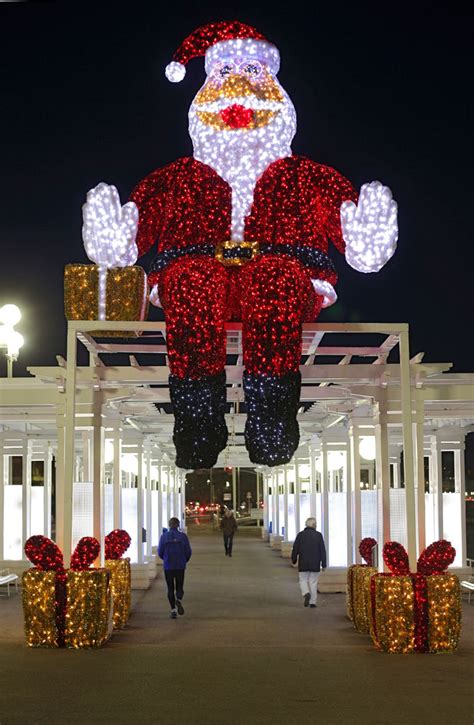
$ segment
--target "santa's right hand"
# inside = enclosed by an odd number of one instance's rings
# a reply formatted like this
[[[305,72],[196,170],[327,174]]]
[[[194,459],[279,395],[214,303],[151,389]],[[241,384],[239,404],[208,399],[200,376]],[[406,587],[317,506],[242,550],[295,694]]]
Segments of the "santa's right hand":
[[[159,297],[158,289],[158,285],[156,283],[152,288],[149,295],[149,299],[150,303],[157,307],[162,307]]]

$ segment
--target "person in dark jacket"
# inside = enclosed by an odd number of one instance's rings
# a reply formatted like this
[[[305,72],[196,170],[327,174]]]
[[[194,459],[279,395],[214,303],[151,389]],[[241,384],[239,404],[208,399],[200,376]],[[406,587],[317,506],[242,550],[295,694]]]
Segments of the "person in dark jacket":
[[[233,537],[237,529],[237,523],[234,517],[233,513],[230,509],[226,509],[223,517],[220,524],[220,527],[223,532],[224,545],[225,549],[225,554],[232,558]]]
[[[187,535],[179,530],[179,520],[174,517],[169,520],[169,530],[163,533],[160,538],[158,549],[158,555],[163,561],[164,571],[168,589],[168,598],[171,609],[170,617],[176,620],[178,612],[182,616],[184,612],[182,601],[184,594],[184,578],[186,565],[190,558],[192,553],[191,547]]]
[[[316,530],[316,518],[308,518],[305,523],[305,529],[298,533],[293,546],[291,559],[294,566],[298,560],[299,578],[299,582],[303,599],[304,607],[316,608],[317,596],[317,586],[321,568],[324,572],[327,564],[326,559],[326,550],[322,534]]]

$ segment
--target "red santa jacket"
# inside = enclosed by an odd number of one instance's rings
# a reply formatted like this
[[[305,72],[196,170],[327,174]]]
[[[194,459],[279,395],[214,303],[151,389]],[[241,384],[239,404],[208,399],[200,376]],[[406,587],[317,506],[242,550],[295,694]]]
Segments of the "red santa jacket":
[[[340,206],[344,200],[357,201],[357,194],[351,183],[335,170],[300,156],[291,156],[271,163],[256,183],[252,208],[245,221],[244,240],[280,248],[316,249],[327,255],[329,239],[342,254],[345,248],[340,221]],[[176,255],[201,248],[208,248],[231,239],[231,187],[211,167],[191,157],[185,157],[151,173],[140,182],[132,192],[130,200],[135,202],[139,210],[137,244],[140,256],[146,253],[156,241],[158,254],[171,261]],[[334,283],[338,279],[333,267],[322,268],[314,262],[306,262],[314,276]],[[154,284],[159,273],[153,272],[149,278],[150,284]]]

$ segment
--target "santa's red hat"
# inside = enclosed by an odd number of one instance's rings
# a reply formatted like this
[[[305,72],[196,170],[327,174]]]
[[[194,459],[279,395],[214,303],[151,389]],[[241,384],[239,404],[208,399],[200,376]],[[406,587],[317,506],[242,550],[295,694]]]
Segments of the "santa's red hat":
[[[184,78],[186,71],[185,67],[188,61],[199,56],[205,56],[205,68],[207,73],[216,62],[233,59],[246,58],[253,58],[266,63],[274,75],[279,71],[280,59],[278,49],[266,40],[264,36],[253,27],[235,20],[211,23],[199,28],[189,35],[178,48],[173,57],[173,61],[167,65],[165,72],[168,79],[173,82],[179,82]]]

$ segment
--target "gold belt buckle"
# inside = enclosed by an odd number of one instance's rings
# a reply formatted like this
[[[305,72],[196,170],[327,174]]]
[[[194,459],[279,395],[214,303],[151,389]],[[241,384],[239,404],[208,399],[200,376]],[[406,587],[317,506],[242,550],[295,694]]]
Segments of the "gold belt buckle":
[[[259,253],[259,242],[231,241],[232,240],[218,243],[216,247],[215,258],[225,266],[241,266],[254,259]],[[238,256],[237,251],[238,249],[250,250],[249,254],[245,256]]]

